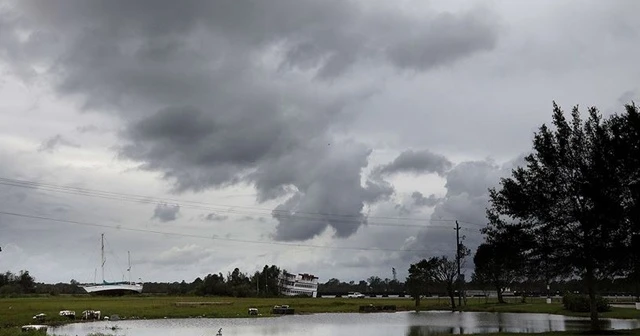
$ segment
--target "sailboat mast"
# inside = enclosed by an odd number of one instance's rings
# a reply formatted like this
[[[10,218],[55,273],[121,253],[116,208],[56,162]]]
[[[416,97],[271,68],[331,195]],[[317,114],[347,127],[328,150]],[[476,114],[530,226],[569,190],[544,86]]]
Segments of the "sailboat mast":
[[[101,236],[101,267],[102,283],[106,282],[105,281],[104,274],[104,267],[106,260],[105,261],[104,250],[104,233],[102,233]]]

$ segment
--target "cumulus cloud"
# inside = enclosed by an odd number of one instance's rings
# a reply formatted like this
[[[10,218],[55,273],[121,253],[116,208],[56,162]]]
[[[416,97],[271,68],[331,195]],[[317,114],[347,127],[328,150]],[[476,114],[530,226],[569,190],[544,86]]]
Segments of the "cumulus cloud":
[[[422,150],[416,151],[412,150],[408,150],[403,152],[391,162],[385,165],[380,166],[376,168],[376,172],[385,175],[400,173],[411,173],[416,174],[431,173],[435,173],[442,175],[451,168],[451,163],[444,155],[436,154],[428,150]]]
[[[162,204],[158,204],[154,210],[154,215],[153,213],[152,219],[156,219],[162,222],[166,222],[175,221],[177,218],[180,210],[180,206],[178,205]]]

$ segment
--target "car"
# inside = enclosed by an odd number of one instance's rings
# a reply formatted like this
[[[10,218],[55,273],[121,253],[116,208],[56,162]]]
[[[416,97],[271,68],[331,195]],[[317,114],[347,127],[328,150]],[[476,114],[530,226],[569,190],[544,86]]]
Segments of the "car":
[[[347,296],[347,298],[364,298],[365,296],[364,294],[357,292],[349,292]]]

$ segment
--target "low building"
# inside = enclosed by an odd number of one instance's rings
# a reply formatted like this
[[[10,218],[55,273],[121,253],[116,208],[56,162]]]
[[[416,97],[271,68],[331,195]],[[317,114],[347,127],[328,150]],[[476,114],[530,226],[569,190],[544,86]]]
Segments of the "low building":
[[[313,297],[317,297],[318,283],[318,277],[311,274],[301,273],[295,274],[284,272],[280,276],[279,281],[280,291],[282,295],[292,296],[303,295]]]

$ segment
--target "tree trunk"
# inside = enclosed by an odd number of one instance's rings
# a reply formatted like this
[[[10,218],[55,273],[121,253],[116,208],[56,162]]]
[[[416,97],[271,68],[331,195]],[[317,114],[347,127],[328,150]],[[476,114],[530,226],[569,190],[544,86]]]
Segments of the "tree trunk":
[[[591,331],[598,331],[600,328],[598,317],[599,318],[597,309],[596,294],[596,285],[592,267],[587,267],[585,279],[589,298],[590,308]]]
[[[498,303],[504,304],[505,302],[503,296],[503,294],[502,289],[500,285],[496,285],[497,296],[498,298]]]
[[[420,306],[420,296],[422,295],[418,294],[414,296],[415,302],[415,306],[416,308]]]
[[[453,288],[453,284],[447,286],[449,297],[450,297],[451,305],[452,312],[456,310],[455,297],[455,293]]]

